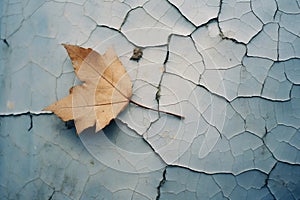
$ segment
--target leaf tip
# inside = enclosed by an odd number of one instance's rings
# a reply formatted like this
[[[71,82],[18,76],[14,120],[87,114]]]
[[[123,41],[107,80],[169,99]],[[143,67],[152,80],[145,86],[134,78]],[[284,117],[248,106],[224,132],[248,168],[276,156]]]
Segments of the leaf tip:
[[[67,45],[68,47],[68,44],[64,43],[62,43],[60,44],[66,48]]]
[[[74,45],[67,44],[65,43],[61,43],[62,46],[67,50],[72,46]]]

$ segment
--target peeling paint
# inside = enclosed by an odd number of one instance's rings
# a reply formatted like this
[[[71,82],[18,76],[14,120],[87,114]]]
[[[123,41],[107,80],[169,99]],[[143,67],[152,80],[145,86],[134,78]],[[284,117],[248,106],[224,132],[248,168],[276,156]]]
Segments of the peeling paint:
[[[0,1],[0,91],[0,199],[125,199],[299,199],[300,130],[300,31],[299,26],[300,16],[299,1],[269,0],[215,0],[211,1],[157,0],[134,1],[130,0],[96,1],[75,0],[37,1]],[[112,123],[100,133],[91,135],[87,134],[77,137],[72,126],[68,127],[51,113],[42,111],[44,107],[67,95],[68,88],[77,83],[71,63],[60,43],[74,44],[92,48],[101,53],[111,46],[116,50],[133,83],[133,100],[152,108],[180,114],[185,118],[180,119],[158,112],[131,105]],[[137,62],[130,59],[134,48],[142,49],[143,57]]]

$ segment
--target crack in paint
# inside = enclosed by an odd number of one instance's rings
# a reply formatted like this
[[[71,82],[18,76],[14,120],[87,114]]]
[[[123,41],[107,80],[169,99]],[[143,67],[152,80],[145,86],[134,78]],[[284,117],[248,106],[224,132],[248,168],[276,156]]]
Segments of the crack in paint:
[[[166,174],[167,168],[166,166],[163,172],[161,181],[160,181],[158,186],[157,187],[157,193],[156,200],[159,200],[161,196],[161,188],[164,184],[166,181]]]
[[[100,2],[80,0],[42,2],[34,6],[30,0],[24,3],[18,0],[13,3],[6,1],[2,2],[1,34],[0,65],[0,87],[4,94],[0,98],[0,141],[3,178],[0,182],[0,198],[17,198],[16,194],[33,196],[33,193],[44,195],[36,198],[64,198],[83,199],[98,198],[117,199],[121,197],[151,199],[180,199],[182,194],[195,199],[205,196],[211,198],[241,199],[245,198],[260,199],[265,198],[276,199],[283,196],[297,199],[300,195],[293,187],[299,187],[298,173],[299,163],[299,103],[300,73],[298,69],[300,54],[298,28],[292,24],[299,21],[299,2],[292,1],[288,4],[281,0],[253,1],[228,0],[204,1],[193,2],[169,0],[164,1],[150,0],[137,3],[126,0]],[[116,161],[113,165],[122,166],[117,169],[102,163],[87,152],[69,123],[63,124],[49,112],[39,111],[47,104],[64,95],[63,91],[66,87],[75,83],[70,63],[59,49],[53,51],[61,42],[74,43],[102,50],[113,44],[131,75],[137,98],[160,109],[185,112],[186,119],[178,121],[159,113],[142,111],[131,105],[119,118],[130,130],[124,134],[135,133],[135,137],[156,155],[162,167],[157,169],[154,163],[145,157],[137,162],[130,157],[138,158],[141,146],[134,142],[137,150],[128,157],[121,153],[124,143],[132,144],[130,137],[118,136],[112,139],[116,144],[103,160]],[[142,48],[145,53],[139,63],[128,62],[133,47]],[[147,173],[127,173],[128,168],[140,166],[148,168]],[[189,49],[183,53],[177,49]],[[179,85],[186,88],[172,88]],[[27,79],[34,76],[36,80]]]

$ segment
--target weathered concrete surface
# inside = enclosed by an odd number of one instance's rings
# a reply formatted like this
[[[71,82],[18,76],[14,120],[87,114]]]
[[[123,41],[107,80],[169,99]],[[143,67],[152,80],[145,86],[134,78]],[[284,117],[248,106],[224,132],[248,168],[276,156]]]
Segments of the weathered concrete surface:
[[[295,0],[230,0],[216,1],[150,0],[146,1],[118,0],[110,1],[82,0],[25,0],[5,0],[0,2],[1,23],[0,62],[0,199],[295,199],[299,199],[300,177],[300,55],[300,3]],[[103,54],[110,45],[115,49],[133,82],[133,100],[149,107],[183,115],[183,119],[152,111],[130,104],[127,109],[118,116],[117,120],[98,134],[85,133],[78,137],[73,127],[69,128],[53,114],[42,112],[43,108],[68,94],[68,89],[77,83],[70,60],[60,43],[75,44],[92,48]],[[143,50],[143,57],[137,62],[129,60],[136,45]]]

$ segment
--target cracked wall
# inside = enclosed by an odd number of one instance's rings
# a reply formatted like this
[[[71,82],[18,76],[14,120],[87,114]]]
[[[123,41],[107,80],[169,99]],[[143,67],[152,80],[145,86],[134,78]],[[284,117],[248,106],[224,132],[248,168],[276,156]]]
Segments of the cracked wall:
[[[300,1],[268,0],[179,1],[173,0],[148,0],[143,1],[121,0],[98,1],[94,0],[25,0],[6,0],[0,2],[1,17],[0,68],[0,176],[0,199],[300,199],[300,175],[300,32]],[[107,127],[98,134],[83,133],[78,138],[72,124],[66,124],[50,113],[40,110],[67,95],[70,87],[78,83],[70,60],[60,43],[74,44],[92,48],[102,54],[112,45],[129,74],[133,84],[133,100],[151,108],[182,114],[183,119],[145,109],[131,104]],[[138,62],[130,60],[134,47],[142,48],[143,56]]]

